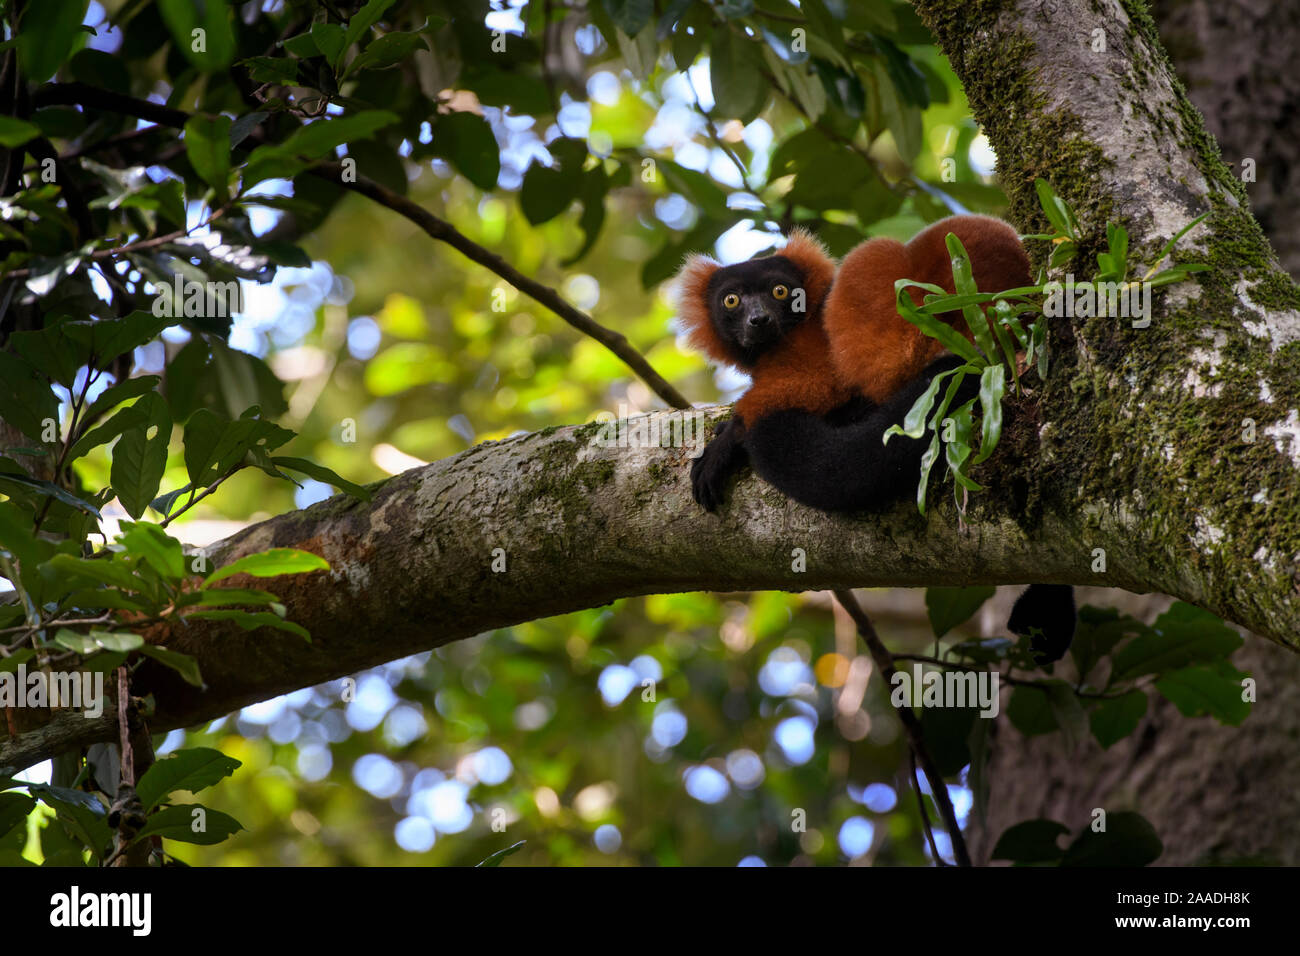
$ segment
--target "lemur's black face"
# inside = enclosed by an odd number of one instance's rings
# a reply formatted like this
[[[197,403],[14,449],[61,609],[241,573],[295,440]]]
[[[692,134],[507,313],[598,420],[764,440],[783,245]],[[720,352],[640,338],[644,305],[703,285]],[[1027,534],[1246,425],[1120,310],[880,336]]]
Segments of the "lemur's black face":
[[[778,254],[721,268],[714,273],[707,287],[711,319],[720,337],[746,365],[750,365],[765,351],[781,340],[806,316],[806,298],[802,288],[803,278],[800,272],[790,261]]]

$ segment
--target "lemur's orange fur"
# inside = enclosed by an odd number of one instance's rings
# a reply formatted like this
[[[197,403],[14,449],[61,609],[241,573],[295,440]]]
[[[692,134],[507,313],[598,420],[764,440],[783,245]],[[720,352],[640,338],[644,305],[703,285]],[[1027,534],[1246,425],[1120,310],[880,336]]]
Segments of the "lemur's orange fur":
[[[945,351],[943,344],[925,335],[897,314],[894,282],[902,277],[937,285],[949,292],[954,291],[951,263],[944,239],[949,231],[958,236],[967,251],[978,291],[991,292],[1031,285],[1029,261],[1013,227],[991,216],[953,216],[930,225],[905,244],[889,238],[874,238],[859,245],[844,258],[823,310],[822,321],[830,346],[830,356],[840,386],[855,390],[880,404]],[[958,312],[940,316],[970,337]],[[920,305],[925,292],[912,287],[912,298]]]
[[[752,422],[772,412],[785,409],[802,409],[818,415],[827,413],[849,399],[851,393],[839,383],[830,360],[830,348],[822,322],[822,308],[835,276],[835,263],[818,240],[802,229],[793,230],[785,247],[773,254],[791,262],[802,273],[807,317],[775,347],[762,354],[751,367],[739,361],[719,337],[710,319],[707,287],[719,264],[701,253],[689,257],[680,274],[678,298],[680,322],[688,334],[688,343],[714,360],[740,368],[751,375],[752,385],[736,403],[735,410],[742,422]]]

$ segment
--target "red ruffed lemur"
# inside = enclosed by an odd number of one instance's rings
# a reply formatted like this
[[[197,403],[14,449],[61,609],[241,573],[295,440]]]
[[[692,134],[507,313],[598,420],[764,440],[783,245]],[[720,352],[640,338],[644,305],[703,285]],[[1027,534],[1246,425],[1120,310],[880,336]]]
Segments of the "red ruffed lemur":
[[[751,374],[752,385],[735,404],[735,417],[722,425],[692,466],[692,495],[707,511],[717,510],[731,475],[748,460],[758,475],[792,499],[828,512],[881,510],[914,489],[926,441],[897,435],[884,445],[884,431],[898,423],[938,374],[960,366],[963,361],[897,314],[894,282],[904,277],[955,291],[945,235],[955,233],[969,254],[977,289],[991,292],[1032,285],[1028,258],[1013,227],[993,217],[953,216],[930,225],[906,244],[885,237],[868,240],[851,251],[838,268],[819,242],[799,229],[776,254],[726,266],[700,255],[690,257],[679,275],[679,312],[690,344],[713,359]],[[1019,635],[1038,631],[1031,646],[1041,663],[1059,659],[1071,643],[1076,619],[1071,587],[1032,584],[1017,601],[1007,627]],[[958,406],[978,393],[976,377],[967,375],[954,401]],[[941,317],[969,335],[956,311]],[[913,288],[910,292],[919,305],[923,291]]]

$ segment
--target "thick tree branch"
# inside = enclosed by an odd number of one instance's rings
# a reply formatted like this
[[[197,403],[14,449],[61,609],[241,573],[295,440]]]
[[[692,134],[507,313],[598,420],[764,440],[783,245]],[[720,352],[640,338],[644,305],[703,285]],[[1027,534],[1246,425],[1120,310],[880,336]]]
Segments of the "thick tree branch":
[[[736,483],[720,515],[704,514],[690,497],[689,464],[721,409],[699,412],[660,412],[628,420],[623,447],[612,424],[565,427],[489,443],[387,480],[366,504],[342,496],[256,524],[207,550],[215,566],[269,547],[299,547],[324,556],[331,571],[255,582],[279,594],[291,618],[311,630],[311,643],[277,630],[248,632],[213,621],[195,621],[169,631],[153,628],[148,637],[197,658],[208,688],[202,692],[148,661],[133,678],[133,693],[154,694],[158,708],[149,725],[156,732],[215,718],[247,704],[511,624],[605,604],[627,596],[700,590],[817,590],[852,587],[1031,582],[1107,584],[1141,591],[1151,586],[1142,568],[1115,561],[1103,574],[1077,560],[1086,543],[1124,553],[1126,530],[1092,526],[1086,514],[1044,511],[1031,526],[1017,518],[1015,501],[990,498],[960,523],[945,490],[923,520],[909,502],[879,516],[832,516],[791,502],[748,473]],[[69,744],[111,737],[115,724],[68,716],[60,736],[0,744],[0,765],[26,766]],[[680,447],[638,444],[637,434],[669,435],[686,420],[689,430]],[[1171,593],[1220,611],[1189,577]],[[1014,474],[1009,463],[990,471],[992,483],[1010,483]],[[1271,635],[1292,642],[1299,627]],[[1257,615],[1240,623],[1266,630]]]

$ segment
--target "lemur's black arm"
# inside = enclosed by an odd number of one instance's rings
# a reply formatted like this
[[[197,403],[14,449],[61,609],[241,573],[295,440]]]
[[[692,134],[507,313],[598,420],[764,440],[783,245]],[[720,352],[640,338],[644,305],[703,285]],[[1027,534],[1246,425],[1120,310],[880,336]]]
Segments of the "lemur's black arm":
[[[722,502],[726,487],[732,475],[748,462],[748,454],[745,442],[745,426],[738,418],[731,418],[716,427],[712,439],[701,454],[692,462],[691,475],[693,498],[707,511],[715,511]]]

